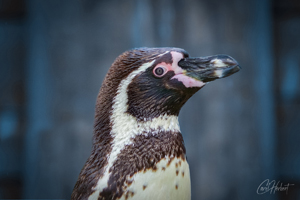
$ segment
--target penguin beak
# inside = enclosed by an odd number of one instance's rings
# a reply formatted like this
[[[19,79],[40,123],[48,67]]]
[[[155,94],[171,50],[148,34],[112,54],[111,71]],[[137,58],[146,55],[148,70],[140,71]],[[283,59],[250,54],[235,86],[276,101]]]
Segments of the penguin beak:
[[[202,82],[204,83],[212,81],[216,79],[223,78],[231,75],[237,72],[241,69],[239,65],[236,60],[231,57],[227,55],[216,55],[214,56],[203,57],[189,58],[185,58],[179,61],[178,64],[184,71],[184,74],[187,76]]]

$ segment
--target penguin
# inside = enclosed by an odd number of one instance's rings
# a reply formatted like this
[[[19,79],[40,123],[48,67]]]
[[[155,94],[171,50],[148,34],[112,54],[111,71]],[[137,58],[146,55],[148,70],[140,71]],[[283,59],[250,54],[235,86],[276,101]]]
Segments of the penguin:
[[[178,116],[181,108],[191,96],[211,81],[229,76],[239,71],[240,67],[236,60],[227,55],[219,55],[204,57],[192,57],[182,48],[137,48],[124,52],[112,64],[101,86],[96,103],[93,142],[92,152],[80,173],[71,196],[72,200],[86,199],[91,200],[186,200],[191,200],[191,188],[189,167],[186,156],[186,151],[178,120]]]

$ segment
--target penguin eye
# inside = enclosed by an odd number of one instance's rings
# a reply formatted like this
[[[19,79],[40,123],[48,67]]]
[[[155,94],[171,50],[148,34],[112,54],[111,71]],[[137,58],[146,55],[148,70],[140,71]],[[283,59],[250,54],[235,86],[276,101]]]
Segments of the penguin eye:
[[[166,74],[167,70],[164,66],[158,66],[154,68],[153,72],[155,76],[160,77],[161,77]]]

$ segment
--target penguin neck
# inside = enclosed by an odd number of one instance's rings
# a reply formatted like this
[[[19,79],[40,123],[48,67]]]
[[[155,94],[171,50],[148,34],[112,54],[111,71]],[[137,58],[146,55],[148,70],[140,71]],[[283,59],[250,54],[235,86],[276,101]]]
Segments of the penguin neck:
[[[135,145],[136,139],[137,138],[145,140],[151,140],[151,138],[155,138],[159,141],[165,142],[165,135],[171,135],[174,140],[179,140],[173,144],[176,144],[182,146],[184,146],[178,120],[178,117],[174,115],[169,116],[165,114],[158,117],[154,118],[144,121],[140,121],[131,115],[125,112],[112,112],[112,115],[110,117],[110,122],[100,126],[99,125],[103,123],[98,123],[98,129],[95,129],[95,133],[94,144],[99,147],[100,144],[100,150],[104,147],[110,151],[105,155],[108,156],[109,154],[108,165],[109,169],[113,164],[122,150],[128,146]],[[176,145],[172,146],[176,149]],[[109,131],[109,134],[106,132]]]

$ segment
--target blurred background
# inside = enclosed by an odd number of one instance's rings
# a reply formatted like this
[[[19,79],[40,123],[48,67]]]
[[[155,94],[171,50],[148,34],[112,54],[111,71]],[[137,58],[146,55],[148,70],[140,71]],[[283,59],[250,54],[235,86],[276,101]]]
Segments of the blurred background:
[[[300,199],[300,23],[300,0],[294,0],[131,0],[126,1],[118,0],[0,0],[0,199],[14,198],[39,199],[69,199],[79,173],[91,151],[95,100],[103,79],[110,65],[119,54],[131,48],[144,46],[153,47],[171,46],[184,48],[193,56],[204,56],[218,54],[228,54],[235,58],[242,67],[241,71],[228,78],[210,83],[188,101],[180,113],[180,123],[186,146],[191,171],[192,193],[192,200],[207,200]],[[289,187],[288,192],[276,192],[258,195],[257,188],[266,179],[279,181],[285,185],[289,183],[295,185]]]

